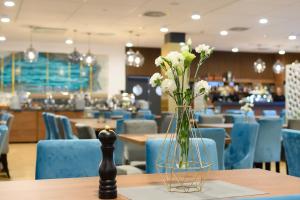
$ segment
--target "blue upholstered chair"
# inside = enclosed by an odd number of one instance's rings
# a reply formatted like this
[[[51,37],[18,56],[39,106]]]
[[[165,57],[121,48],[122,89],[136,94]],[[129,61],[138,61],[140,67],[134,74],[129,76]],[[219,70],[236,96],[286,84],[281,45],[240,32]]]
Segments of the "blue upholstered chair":
[[[266,164],[266,169],[270,170],[270,162],[276,162],[276,171],[279,172],[279,164],[281,152],[281,139],[282,127],[282,123],[281,119],[277,118],[267,118],[258,120],[260,126],[256,144],[254,162],[257,163],[256,166],[261,167],[261,163],[265,162],[267,165]]]
[[[60,136],[58,127],[56,119],[55,114],[49,113],[47,114],[48,124],[49,122],[50,138],[53,139],[60,139]]]
[[[43,112],[42,115],[45,126],[45,131],[46,129],[45,135],[45,139],[47,140],[51,139],[51,135],[50,132],[51,134],[50,126],[48,120],[47,114],[48,114],[47,112]]]
[[[122,109],[119,109],[111,111],[111,117],[116,116],[123,116],[123,119],[131,119],[132,117],[131,118],[131,113]]]
[[[116,165],[122,165],[124,162],[124,144],[117,136],[117,139],[115,143],[114,158]],[[116,122],[116,129],[115,131],[118,136],[124,132],[124,119],[118,119]]]
[[[158,155],[161,155],[161,158],[166,157],[164,156],[167,151],[166,149],[161,151],[161,146],[164,141],[164,139],[160,139],[156,138],[157,139],[148,139],[146,142],[146,173],[162,173],[166,172],[164,170],[160,171],[157,171],[156,164],[158,157],[159,159]],[[200,138],[192,138],[194,145],[195,143],[199,144],[199,149],[202,156],[203,161],[206,162],[212,163],[211,169],[214,170],[218,170],[218,158],[217,153],[216,144],[213,140],[205,138],[201,140]],[[164,145],[167,149],[168,143],[169,145],[170,140],[167,140]]]
[[[244,114],[242,113],[244,112],[239,109],[229,109],[224,112],[227,114]]]
[[[224,155],[225,141],[226,133],[225,129],[221,128],[193,128],[192,130],[194,133],[196,137],[200,137],[212,139],[216,142],[216,145],[217,149],[219,170],[223,170],[224,168]]]
[[[299,200],[300,198],[300,194],[295,194],[297,195],[292,195],[280,196],[266,197],[246,198],[238,199],[241,200]]]
[[[73,134],[72,129],[72,128],[69,118],[65,116],[61,116],[59,117],[63,128],[64,138],[67,139],[79,139]]]
[[[287,160],[288,171],[289,175],[300,177],[300,131],[298,130],[284,129],[282,134],[283,138],[283,143],[285,152],[286,162]]]
[[[232,115],[232,116],[233,123],[240,123],[249,122],[253,123],[256,122],[255,117],[256,116],[252,116],[248,115],[246,116],[243,114],[239,115]]]
[[[88,140],[47,140],[39,141],[37,145],[36,175],[36,179],[43,179],[64,178],[79,177],[98,176],[98,172],[99,164],[102,159],[100,148],[100,144],[99,140],[93,139]]]
[[[4,148],[5,139],[8,132],[8,127],[5,125],[0,125],[0,154],[1,154]]]
[[[171,133],[175,133],[176,131],[176,118],[174,118],[174,114],[167,114],[169,115],[165,115],[162,120],[160,133],[167,133],[167,132]]]
[[[257,138],[259,126],[257,123],[235,123],[231,132],[231,143],[227,149],[225,151],[224,158],[225,168],[228,169],[241,169],[252,168],[254,159],[255,149]]]
[[[273,117],[277,116],[277,114],[276,110],[262,110],[262,115],[268,117]]]

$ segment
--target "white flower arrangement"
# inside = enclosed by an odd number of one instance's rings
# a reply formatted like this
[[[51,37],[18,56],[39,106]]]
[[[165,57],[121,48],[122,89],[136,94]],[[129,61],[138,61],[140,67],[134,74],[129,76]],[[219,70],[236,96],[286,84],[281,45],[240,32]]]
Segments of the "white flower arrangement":
[[[247,117],[247,115],[248,113],[253,111],[254,104],[252,102],[251,103],[247,97],[245,98],[240,100],[239,102],[240,104],[244,104],[245,105],[241,106],[240,110],[244,112]]]
[[[190,106],[194,98],[198,96],[203,95],[207,96],[210,91],[210,87],[206,81],[202,80],[195,82],[194,86],[194,90],[188,87],[186,83],[190,82],[189,81],[190,69],[192,61],[197,57],[192,51],[192,42],[189,38],[186,44],[181,47],[181,52],[173,51],[169,52],[166,56],[160,56],[155,59],[155,65],[160,68],[166,72],[166,76],[165,78],[159,73],[154,73],[150,79],[150,83],[152,87],[161,86],[162,92],[166,93],[172,97],[175,101],[178,106]],[[198,76],[198,72],[200,67],[208,57],[212,54],[213,50],[210,46],[203,44],[197,46],[195,50],[199,57],[200,58],[194,76],[194,80],[196,81]]]

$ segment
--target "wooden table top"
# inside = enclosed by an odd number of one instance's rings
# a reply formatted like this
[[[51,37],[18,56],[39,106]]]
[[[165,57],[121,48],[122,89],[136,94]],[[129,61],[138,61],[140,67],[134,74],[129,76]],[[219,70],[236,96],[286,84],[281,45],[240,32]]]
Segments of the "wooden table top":
[[[107,119],[104,121],[99,121],[99,119],[80,118],[77,119],[73,118],[74,119],[70,119],[71,123],[77,124],[76,123],[84,124],[91,127],[95,129],[105,129],[107,126],[111,129],[116,129],[116,120],[111,119]]]
[[[99,177],[89,177],[87,178],[52,179],[50,180],[40,180],[10,181],[0,182],[0,188],[1,200],[50,200],[58,199],[71,200],[98,200],[98,191]],[[265,196],[287,195],[294,194],[300,194],[300,178],[293,177],[273,172],[256,169],[247,169],[245,170],[212,171],[207,174],[207,172],[198,172],[203,174],[210,180],[219,180],[263,191],[267,193],[263,195],[257,195],[254,197]],[[127,187],[147,185],[153,185],[162,184],[162,179],[160,174],[141,174],[137,175],[125,175],[117,176],[117,187]],[[117,200],[126,200],[126,198],[119,193]]]
[[[140,145],[145,145],[147,139],[154,139],[159,138],[157,139],[164,138],[165,138],[165,134],[122,134],[118,135],[121,140],[125,142],[129,142]],[[226,138],[225,141],[226,144],[228,144],[232,141],[231,140],[230,138]]]

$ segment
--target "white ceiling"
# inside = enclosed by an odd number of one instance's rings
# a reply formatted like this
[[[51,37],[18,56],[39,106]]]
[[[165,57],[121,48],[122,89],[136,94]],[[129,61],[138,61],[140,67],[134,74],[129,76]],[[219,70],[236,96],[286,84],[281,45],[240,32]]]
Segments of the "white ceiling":
[[[74,37],[73,28],[78,30],[77,36],[78,43],[87,42],[86,32],[101,33],[100,35],[92,34],[92,45],[124,43],[130,39],[128,31],[131,30],[142,35],[137,39],[136,35],[131,37],[134,43],[140,46],[153,47],[160,47],[163,43],[163,33],[159,32],[160,26],[167,26],[172,32],[185,32],[196,43],[206,43],[212,45],[218,50],[230,50],[234,47],[238,47],[242,51],[263,51],[276,52],[280,47],[292,52],[300,51],[300,28],[299,24],[300,14],[300,0],[16,0],[16,6],[12,8],[5,8],[1,1],[0,13],[10,16],[12,21],[6,25],[2,23],[0,33],[6,35],[7,43],[12,42],[29,41],[29,25],[63,29],[59,31],[36,31],[33,35],[33,40],[40,42],[59,42],[63,43],[66,38]],[[249,30],[242,32],[231,32],[225,37],[220,37],[219,32],[237,26],[248,27]],[[162,11],[166,13],[166,17],[152,18],[141,16],[145,11]],[[201,21],[193,21],[189,18],[194,11],[201,14]],[[269,18],[269,24],[261,25],[257,21],[262,17]],[[299,39],[292,41],[287,40],[288,35],[292,33],[298,35]]]

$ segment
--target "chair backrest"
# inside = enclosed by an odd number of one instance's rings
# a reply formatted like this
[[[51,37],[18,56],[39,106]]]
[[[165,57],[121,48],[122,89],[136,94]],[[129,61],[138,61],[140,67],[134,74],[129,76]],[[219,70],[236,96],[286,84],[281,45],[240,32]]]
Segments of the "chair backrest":
[[[102,155],[100,151],[100,144],[99,140],[47,140],[39,141],[37,145],[36,175],[35,178],[38,179],[44,179],[67,178],[83,177],[94,176],[98,176],[99,163],[102,159]]]
[[[199,118],[199,123],[202,124],[209,124],[220,123],[224,123],[224,119],[222,115],[200,115]]]
[[[288,122],[288,128],[291,129],[296,130],[300,130],[300,120],[298,119],[289,119]]]
[[[50,131],[51,133],[50,129],[50,125],[49,124],[47,114],[49,113],[43,112],[42,115],[46,130],[45,135],[45,139],[47,140],[51,139],[50,135],[51,137]]]
[[[259,125],[258,123],[235,123],[231,131],[231,143],[228,148],[227,148],[224,156],[224,160],[225,168],[228,169],[232,169],[251,168],[253,167],[255,148],[257,140]]]
[[[148,139],[146,142],[146,173],[163,173],[166,171],[161,171],[156,168],[156,164],[158,158],[163,159],[166,157],[165,153],[169,151],[167,149],[168,147],[170,142],[171,141],[167,139],[164,144],[164,139],[160,138],[157,138],[153,139]],[[218,170],[218,158],[217,153],[216,144],[213,140],[205,138],[202,139],[198,138],[194,138],[190,140],[194,141],[189,143],[196,144],[198,144],[202,161],[205,162],[212,163],[211,169],[214,170]],[[198,152],[193,152],[194,154]],[[192,148],[195,149],[196,151],[196,148]],[[163,147],[161,146],[164,145]]]
[[[163,133],[175,133],[176,131],[176,119],[174,115],[175,114],[168,114],[170,115],[165,115],[162,120],[161,127],[161,128],[160,132]]]
[[[264,116],[273,116],[271,117],[276,116],[277,116],[277,114],[276,110],[262,110],[263,117]]]
[[[282,123],[281,119],[277,118],[265,118],[267,119],[262,119],[258,120],[259,126],[260,124],[257,140],[255,152],[255,157],[254,161],[259,163],[262,162],[267,162],[280,161],[281,147],[281,139],[282,127]]]
[[[66,139],[64,132],[63,124],[62,123],[61,119],[61,115],[55,115],[56,124],[58,129],[59,137],[59,139]]]
[[[0,125],[0,155],[3,153],[5,141],[7,137],[8,131],[8,127],[5,125]]]
[[[157,125],[155,121],[153,120],[141,120],[135,119],[137,120],[124,120],[124,129],[123,134],[150,134],[157,133]],[[132,144],[128,143],[125,143],[124,152],[124,156],[126,160],[131,161],[145,161],[145,148],[142,146]]]
[[[239,115],[232,115],[233,123],[237,123],[252,122],[252,123],[256,122],[256,121],[255,117],[251,116]]]
[[[96,137],[95,130],[89,126],[88,126],[84,124],[76,123],[78,124],[75,124],[76,129],[78,134],[78,138],[81,139],[96,139]]]
[[[239,109],[229,109],[224,112],[227,114],[244,114],[242,113],[244,112]]]
[[[9,151],[9,138],[13,123],[14,119],[14,115],[13,115],[10,113],[4,113],[3,116],[4,117],[6,121],[6,125],[8,130],[7,129],[7,134],[5,135],[3,147],[2,151],[0,151],[3,154],[7,154]]]
[[[225,141],[226,133],[225,129],[221,128],[193,128],[192,130],[196,137],[201,137],[206,138],[213,139],[216,143],[218,158],[219,170],[223,170],[224,168],[224,155]]]
[[[75,138],[73,133],[71,123],[68,117],[64,116],[60,116],[60,120],[63,128],[64,138],[67,139],[73,139]]]
[[[53,139],[60,139],[59,129],[58,128],[57,121],[55,115],[56,114],[49,113],[48,112],[47,117],[49,123],[50,133],[50,138]]]
[[[157,125],[155,120],[140,120],[136,119],[138,120],[124,120],[124,133],[132,133],[136,134],[140,133],[143,134],[148,133],[152,134],[153,133],[157,133]]]
[[[288,169],[289,175],[300,177],[300,131],[298,130],[284,129],[282,134],[283,138],[283,142]]]

